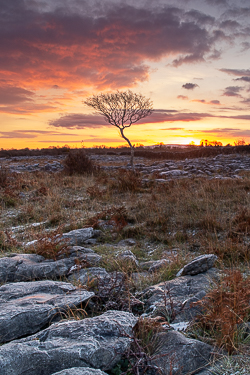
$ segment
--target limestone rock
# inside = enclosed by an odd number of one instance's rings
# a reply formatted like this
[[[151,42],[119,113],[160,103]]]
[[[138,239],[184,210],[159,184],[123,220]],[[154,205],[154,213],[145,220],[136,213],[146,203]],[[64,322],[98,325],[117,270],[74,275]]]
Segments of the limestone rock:
[[[85,242],[86,241],[90,239],[94,236],[94,232],[93,228],[89,227],[91,228],[84,228],[70,231],[70,232],[62,234],[62,238],[67,240],[69,241],[68,244],[71,245],[76,245],[80,246],[84,244]]]
[[[1,375],[8,375],[12,374],[19,375],[49,375],[65,369],[69,369],[75,367],[80,367],[100,369],[105,371],[112,369],[121,358],[122,354],[129,348],[131,341],[132,330],[138,319],[132,314],[127,312],[115,311],[109,311],[100,316],[76,321],[72,320],[54,324],[48,328],[32,336],[0,346],[0,361]]]
[[[200,273],[202,273],[213,267],[215,262],[218,258],[216,255],[212,254],[205,254],[207,255],[202,255],[197,257],[191,261],[191,262],[186,265],[178,272],[176,276],[192,275],[196,275]]]
[[[203,368],[210,362],[214,349],[212,346],[197,340],[186,338],[182,333],[174,331],[160,333],[158,336],[158,346],[156,354],[156,359],[152,360],[152,364],[160,368],[163,374],[181,375],[189,374]]]
[[[78,271],[76,271],[72,272],[70,276],[68,278],[69,281],[78,281],[83,285],[85,285],[87,282],[92,280],[96,278],[100,279],[104,279],[108,277],[109,275],[107,271],[103,268],[99,267],[91,267],[89,268],[85,268]]]
[[[175,279],[157,284],[146,289],[142,292],[142,297],[145,304],[146,312],[149,315],[160,315],[165,317],[174,323],[184,320],[184,316],[188,320],[198,312],[195,308],[190,311],[191,306],[191,302],[201,299],[211,287],[213,284],[213,279],[219,278],[219,272],[215,269],[211,269],[206,272],[198,275],[192,276],[188,275],[179,277]],[[180,314],[180,319],[177,318]]]
[[[130,264],[136,267],[140,266],[136,258],[133,253],[129,250],[124,250],[120,252],[115,256],[120,260],[123,260],[124,262],[125,263]]]
[[[53,375],[107,375],[106,373],[100,370],[95,369],[91,368],[85,368],[73,367],[75,368],[71,368],[54,373]]]
[[[45,258],[39,255],[33,254],[20,254],[12,257],[8,257],[0,258],[0,283],[8,282],[29,281],[33,280],[50,279],[55,279],[67,275],[68,271],[75,263],[73,258],[60,259],[56,261],[50,260],[45,260]]]
[[[164,267],[165,265],[166,267],[169,263],[170,262],[166,259],[162,259],[160,260],[154,261],[152,265],[150,266],[149,271],[151,273],[155,272]]]
[[[61,318],[60,313],[64,313],[68,310],[74,308],[90,298],[95,294],[82,289],[78,289],[69,283],[51,281],[47,280],[45,281],[25,282],[5,284],[0,287],[0,343],[6,342],[28,335],[35,333],[41,329],[55,318]]]

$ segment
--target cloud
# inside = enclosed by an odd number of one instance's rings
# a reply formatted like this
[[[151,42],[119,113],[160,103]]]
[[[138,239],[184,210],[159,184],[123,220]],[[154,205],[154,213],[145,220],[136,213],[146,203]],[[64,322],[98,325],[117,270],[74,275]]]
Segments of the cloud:
[[[186,130],[184,128],[180,128],[176,127],[177,128],[169,128],[159,129],[162,130],[169,130],[173,131],[180,130]]]
[[[201,24],[202,19],[209,23],[213,22],[211,17],[198,12],[192,12],[186,15],[184,9],[168,6],[146,6],[142,3],[133,6],[124,2],[114,3],[80,2],[64,1],[56,5],[51,2],[39,2],[19,0],[6,1],[0,0],[0,71],[10,78],[28,83],[32,87],[65,87],[76,88],[84,85],[101,89],[126,87],[148,79],[150,71],[147,61],[157,61],[164,57],[175,58],[174,65],[178,66],[184,63],[192,63],[205,60],[206,55],[213,51],[215,43],[224,38],[223,33],[217,33]]]
[[[26,102],[31,102],[33,101],[32,97],[34,96],[34,92],[24,89],[24,88],[7,85],[3,85],[5,86],[0,86],[0,105],[14,105]]]
[[[178,95],[177,98],[180,99],[184,100],[188,100],[188,97],[183,95]]]
[[[245,76],[250,77],[250,69],[228,69],[222,68],[224,69],[218,69],[222,72],[226,73],[230,75],[237,76]]]
[[[221,104],[219,100],[215,100],[207,101],[203,99],[195,99],[191,101],[194,102],[198,102],[203,104],[214,105],[219,105]]]
[[[49,121],[49,125],[55,127],[59,127],[71,129],[97,128],[99,128],[105,126],[112,126],[105,121],[104,117],[98,114],[78,114],[70,113],[72,114],[63,115],[59,118],[58,119]]]
[[[250,82],[250,76],[245,76],[235,79],[235,81],[239,81]]]
[[[99,114],[92,114],[88,115],[84,114],[76,114],[72,113],[72,114],[63,115],[59,118],[54,120],[49,121],[49,125],[53,127],[58,127],[70,129],[99,128],[105,126],[110,127],[114,126],[106,122],[103,116]],[[180,121],[188,122],[191,121],[198,121],[204,118],[214,116],[207,113],[183,113],[176,110],[171,110],[157,109],[159,110],[154,110],[150,116],[143,119],[132,125],[139,125],[151,123],[173,122]]]
[[[12,131],[0,131],[1,137],[2,138],[14,139],[16,138],[20,139],[35,138],[39,136],[40,135],[48,135],[52,136],[56,135],[65,136],[69,136],[73,134],[65,133],[61,133],[53,131],[33,130],[14,130]]]
[[[187,84],[182,85],[182,88],[189,90],[193,90],[194,88],[199,87],[198,84],[189,83],[185,83]]]
[[[228,1],[226,0],[206,0],[207,3],[211,5],[228,5]]]
[[[221,104],[219,100],[210,100],[212,101],[208,102],[208,104],[219,105]]]
[[[234,97],[241,97],[241,95],[239,93],[243,88],[239,86],[228,86],[230,87],[226,87],[225,92],[224,90],[223,96]]]
[[[241,129],[235,128],[213,128],[215,129],[201,130],[201,132],[206,133],[214,133],[219,134],[230,133],[235,131],[239,131]]]

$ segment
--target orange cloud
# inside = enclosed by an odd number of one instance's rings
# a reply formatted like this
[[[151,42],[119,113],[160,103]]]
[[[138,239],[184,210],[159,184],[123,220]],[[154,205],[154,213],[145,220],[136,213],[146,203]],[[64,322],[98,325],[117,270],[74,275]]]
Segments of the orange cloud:
[[[124,4],[103,5],[98,11],[92,11],[90,6],[85,10],[85,3],[76,11],[70,2],[64,2],[59,9],[42,10],[35,2],[28,2],[13,0],[9,2],[1,0],[0,17],[0,46],[1,50],[0,65],[0,74],[32,88],[58,86],[74,88],[85,86],[93,86],[99,89],[127,87],[148,79],[150,68],[145,64],[146,60],[156,61],[165,56],[177,56],[176,65],[186,62],[193,62],[200,61],[214,49],[215,42],[223,37],[223,33],[215,34],[200,24],[202,13],[185,14],[184,10],[169,6],[149,8]]]

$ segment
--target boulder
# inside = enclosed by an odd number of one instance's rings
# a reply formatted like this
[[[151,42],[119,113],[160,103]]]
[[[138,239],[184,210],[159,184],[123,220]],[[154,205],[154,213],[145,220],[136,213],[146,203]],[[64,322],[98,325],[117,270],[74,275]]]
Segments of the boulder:
[[[95,293],[74,287],[71,283],[59,282],[45,280],[47,281],[24,282],[4,284],[0,288],[0,343],[7,342],[37,332],[54,319],[60,319],[69,309],[73,309],[85,301],[92,297]]]
[[[54,373],[53,375],[107,375],[106,373],[100,370],[98,370],[91,368],[79,368],[73,367],[75,368],[71,368]]]
[[[129,250],[125,250],[118,252],[116,256],[117,258],[118,259],[123,261],[125,263],[123,264],[131,265],[135,267],[139,267],[139,264],[134,254]]]
[[[161,269],[162,268],[166,267],[170,262],[170,261],[166,259],[162,259],[160,260],[154,261],[150,267],[149,270],[150,273],[153,273]]]
[[[110,370],[118,363],[122,356],[130,346],[132,331],[138,319],[132,313],[117,311],[109,311],[97,317],[80,320],[70,320],[63,322],[54,324],[48,328],[32,336],[0,346],[0,361],[1,375],[8,375],[12,374],[19,375],[50,375],[62,370],[76,367],[91,368],[104,370]]]
[[[70,258],[62,259],[55,261],[51,260],[47,260],[42,256],[34,254],[15,254],[14,256],[8,257],[0,258],[0,283],[9,282],[29,281],[33,280],[52,279],[56,279],[61,277],[67,275],[69,270],[75,263],[74,258]]]
[[[169,331],[158,334],[157,351],[153,355],[154,359],[152,361],[152,365],[156,366],[161,369],[163,374],[179,375],[180,374],[184,375],[193,373],[207,366],[211,360],[214,352],[214,347],[200,341],[194,339],[186,338],[182,333],[174,331]]]
[[[205,254],[207,255],[202,255],[197,257],[191,261],[191,262],[186,265],[178,272],[176,276],[192,275],[196,275],[200,273],[206,272],[209,269],[213,267],[215,262],[218,258],[216,255],[212,254]]]
[[[173,322],[188,321],[196,315],[199,309],[192,307],[191,302],[197,301],[203,297],[213,284],[213,279],[219,278],[219,271],[215,269],[211,269],[206,272],[198,275],[193,276],[187,275],[149,287],[142,292],[142,298],[145,304],[146,311],[147,315],[152,316],[160,315]],[[181,319],[177,319],[179,315]]]
[[[88,268],[80,269],[79,271],[75,271],[71,273],[71,274],[68,278],[69,281],[77,281],[81,283],[82,285],[86,285],[86,283],[96,278],[96,279],[100,280],[101,279],[106,279],[109,275],[109,274],[104,268],[98,267],[92,267]]]
[[[84,228],[70,231],[70,232],[62,234],[62,239],[64,239],[68,240],[68,244],[71,245],[77,245],[79,246],[83,245],[86,241],[90,239],[95,235],[94,230],[94,229],[90,227],[88,228]]]

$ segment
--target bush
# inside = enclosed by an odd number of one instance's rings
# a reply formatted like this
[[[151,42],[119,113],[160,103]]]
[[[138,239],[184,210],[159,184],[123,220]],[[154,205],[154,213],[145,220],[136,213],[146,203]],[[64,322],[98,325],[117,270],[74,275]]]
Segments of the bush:
[[[97,172],[98,168],[88,156],[85,151],[84,149],[80,149],[75,151],[70,151],[66,158],[65,157],[64,166],[64,171],[65,173],[70,175],[70,176],[74,174],[82,174],[80,175],[89,174],[87,175],[93,174]]]
[[[194,304],[199,305],[202,309],[202,313],[198,318],[197,327],[202,330],[203,334],[213,338],[217,346],[226,350],[231,355],[240,345],[242,337],[242,329],[240,328],[245,322],[249,321],[250,313],[250,308],[249,304],[250,298],[250,277],[244,278],[240,271],[236,269],[234,269],[227,272],[223,279],[218,283],[217,287],[210,291],[202,300]]]
[[[142,186],[142,179],[140,173],[136,171],[123,169],[120,169],[117,173],[115,177],[115,180],[110,182],[110,188],[119,192],[137,192],[141,190]]]
[[[2,165],[0,167],[0,187],[5,187],[7,185],[9,176],[9,170],[5,167]]]

